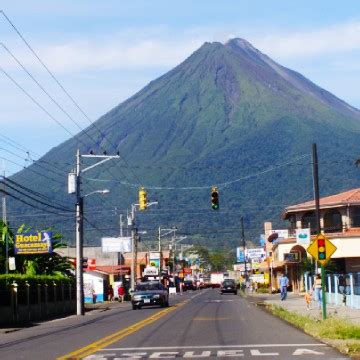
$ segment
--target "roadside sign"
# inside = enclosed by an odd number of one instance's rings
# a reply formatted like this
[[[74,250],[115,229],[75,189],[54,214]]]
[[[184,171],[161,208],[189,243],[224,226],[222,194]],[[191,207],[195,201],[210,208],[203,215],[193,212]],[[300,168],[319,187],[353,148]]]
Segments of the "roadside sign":
[[[329,260],[333,254],[337,249],[328,238],[321,234],[319,234],[314,240],[309,247],[308,246],[307,252],[317,260],[321,265],[325,265]]]

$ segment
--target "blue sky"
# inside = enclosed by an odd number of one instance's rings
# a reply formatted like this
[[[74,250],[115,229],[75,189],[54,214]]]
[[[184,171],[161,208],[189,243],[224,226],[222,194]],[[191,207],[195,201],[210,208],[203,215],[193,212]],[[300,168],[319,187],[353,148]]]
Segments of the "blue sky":
[[[360,78],[360,1],[339,2],[331,1],[243,1],[239,0],[145,1],[28,1],[2,0],[1,8],[18,28],[48,66],[93,120],[97,118],[185,59],[205,41],[224,41],[234,37],[242,37],[281,64],[298,71],[314,82],[356,107],[360,108],[360,93],[358,89]],[[0,122],[1,128],[0,135],[4,135],[30,151],[31,158],[35,159],[71,136],[40,110],[0,72]],[[1,43],[5,44],[77,122],[84,127],[90,124],[74,107],[39,65],[2,16],[0,16]],[[0,46],[0,66],[28,91],[57,119],[74,135],[79,129],[58,110],[22,71],[6,52]],[[26,153],[7,144],[1,136],[0,157],[5,159],[5,169],[9,175],[27,164]]]

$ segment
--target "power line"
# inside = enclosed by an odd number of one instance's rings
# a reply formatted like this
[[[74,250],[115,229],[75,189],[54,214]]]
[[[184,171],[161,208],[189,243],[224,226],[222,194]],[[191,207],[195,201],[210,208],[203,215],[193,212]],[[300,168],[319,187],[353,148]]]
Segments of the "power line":
[[[249,179],[253,177],[259,176],[278,169],[289,165],[301,159],[306,157],[310,157],[310,154],[304,154],[294,159],[282,164],[272,166],[271,168],[255,173],[222,183],[216,184],[218,188],[223,188],[238,182]],[[211,188],[215,184],[213,183],[209,185],[198,186],[184,187],[161,187],[149,185],[143,185],[146,189],[153,190],[202,190]],[[126,182],[109,179],[99,179],[89,178],[85,177],[85,179],[89,181],[100,182],[116,182],[126,186],[133,187],[138,187],[140,184],[134,184]]]
[[[71,101],[75,106],[83,115],[89,122],[97,130],[101,136],[105,139],[113,146],[114,150],[117,150],[116,146],[112,143],[106,135],[102,133],[95,123],[90,118],[81,107],[70,94],[60,82],[57,78],[42,60],[17,28],[8,17],[2,9],[0,12],[7,21],[22,40],[31,52],[36,58],[50,76],[66,95]],[[133,174],[135,178],[139,183],[138,186],[140,186],[141,182],[133,170],[129,166],[129,165],[124,157],[121,158]]]
[[[28,198],[29,199],[41,204],[52,208],[55,209],[63,211],[74,212],[73,210],[62,208],[64,207],[59,207],[55,205],[50,204],[38,199],[34,198],[33,196],[29,195],[22,191],[17,189],[11,185],[10,184],[6,184],[6,187],[11,189],[16,192]]]
[[[0,175],[3,179],[3,181],[7,182],[6,186],[12,188],[12,189],[21,193],[21,192],[12,186],[7,183],[9,183],[14,185],[36,196],[44,199],[45,200],[51,201],[56,203],[61,207],[57,208],[60,210],[69,211],[73,212],[74,211],[67,208],[66,209],[66,205],[58,203],[52,199],[38,192],[33,190],[5,177]],[[23,195],[28,196],[27,194],[23,194]]]
[[[39,209],[46,212],[58,215],[61,215],[61,213],[55,212],[45,209],[39,207],[33,204],[29,203],[26,201],[4,190],[0,190],[0,192],[4,193],[4,194],[9,196],[33,208]]]
[[[24,166],[9,159],[4,157],[0,157],[0,159],[2,159],[15,165],[20,167],[21,168],[25,170],[27,170],[41,177],[46,178],[63,186],[63,183],[59,181],[58,180],[47,176],[48,175],[42,174],[40,173],[35,170],[34,170],[29,167]]]
[[[12,58],[24,71],[36,84],[42,91],[56,106],[61,112],[65,114],[67,118],[71,120],[80,130],[80,131],[85,133],[90,139],[90,140],[94,141],[94,139],[87,133],[85,129],[83,129],[75,119],[56,101],[49,93],[39,82],[30,72],[19,60],[8,48],[4,43],[0,42],[0,44],[5,50]]]

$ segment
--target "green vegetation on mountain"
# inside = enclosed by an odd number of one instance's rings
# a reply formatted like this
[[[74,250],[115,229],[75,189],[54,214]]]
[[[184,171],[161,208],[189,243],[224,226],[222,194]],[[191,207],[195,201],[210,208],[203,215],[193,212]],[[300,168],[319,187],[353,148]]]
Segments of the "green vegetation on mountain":
[[[256,241],[263,228],[263,221],[273,221],[275,225],[283,227],[280,216],[285,206],[311,199],[313,195],[311,172],[311,143],[317,142],[320,164],[320,184],[321,196],[359,186],[359,170],[353,165],[360,152],[360,112],[292,70],[282,67],[241,39],[233,39],[226,44],[206,43],[182,63],[161,77],[153,81],[136,94],[110,111],[79,135],[54,148],[42,158],[42,162],[31,166],[37,172],[57,179],[55,183],[47,177],[35,176],[25,169],[12,177],[17,181],[54,199],[73,206],[75,198],[67,194],[66,173],[73,167],[77,147],[84,153],[102,153],[105,148],[108,154],[119,151],[124,159],[111,161],[86,173],[82,184],[85,194],[95,188],[109,188],[111,192],[107,199],[95,196],[87,198],[85,206],[87,225],[85,242],[98,244],[101,236],[113,236],[118,234],[118,216],[137,201],[137,187],[143,184],[148,190],[148,198],[160,203],[137,216],[139,227],[148,231],[148,240],[155,239],[157,226],[177,226],[179,233],[188,235],[190,241],[215,247],[233,247],[240,243],[240,216],[245,218],[245,233],[248,240]],[[36,219],[34,225],[57,226],[69,242],[74,242],[73,217],[54,217],[50,225],[47,218]],[[210,210],[210,190],[212,185],[218,186],[220,194],[220,211]],[[51,171],[48,163],[56,164],[64,170],[63,176]],[[33,211],[13,203],[12,209],[24,214]],[[94,225],[102,231],[90,231]]]

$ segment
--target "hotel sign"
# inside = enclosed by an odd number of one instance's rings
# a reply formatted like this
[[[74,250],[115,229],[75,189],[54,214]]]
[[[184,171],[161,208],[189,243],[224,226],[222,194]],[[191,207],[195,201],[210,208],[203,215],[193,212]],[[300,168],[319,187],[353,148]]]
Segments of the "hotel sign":
[[[14,251],[15,255],[26,254],[43,254],[52,252],[52,232],[28,232],[30,233],[16,234],[15,238]]]

